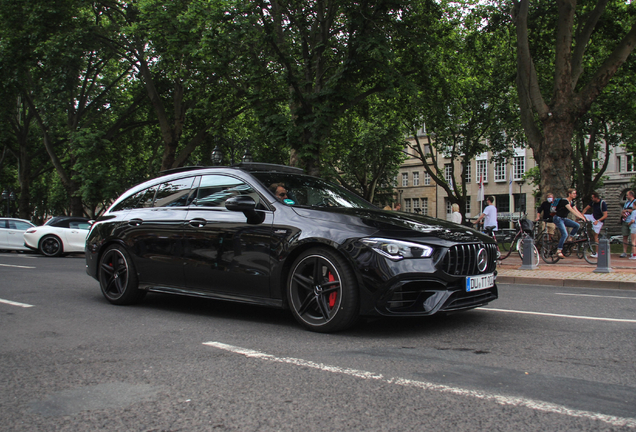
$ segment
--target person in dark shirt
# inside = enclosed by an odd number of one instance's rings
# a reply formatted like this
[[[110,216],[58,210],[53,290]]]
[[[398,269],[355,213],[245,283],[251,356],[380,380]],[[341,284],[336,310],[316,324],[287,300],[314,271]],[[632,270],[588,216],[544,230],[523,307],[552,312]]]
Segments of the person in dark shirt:
[[[578,223],[568,218],[569,213],[573,213],[579,220],[585,220],[585,218],[572,203],[576,197],[577,193],[575,189],[568,189],[566,198],[562,198],[558,201],[556,209],[556,215],[553,216],[553,222],[559,230],[561,234],[557,249],[557,256],[561,258],[565,258],[562,253],[562,249],[566,239],[570,239],[577,233],[580,226]],[[568,237],[566,226],[573,228]]]
[[[537,211],[536,221],[541,221],[540,224],[541,231],[543,231],[543,224],[547,224],[547,231],[550,237],[553,239],[556,228],[555,224],[553,222],[553,218],[550,212],[550,208],[554,200],[554,195],[551,193],[547,193],[545,201],[540,206]]]
[[[592,202],[587,205],[582,211],[586,218],[592,222],[593,222],[593,229],[594,241],[598,243],[598,236],[606,218],[608,215],[608,211],[606,202],[600,198],[599,194],[595,192],[591,193]],[[592,209],[592,215],[585,213],[590,209]]]

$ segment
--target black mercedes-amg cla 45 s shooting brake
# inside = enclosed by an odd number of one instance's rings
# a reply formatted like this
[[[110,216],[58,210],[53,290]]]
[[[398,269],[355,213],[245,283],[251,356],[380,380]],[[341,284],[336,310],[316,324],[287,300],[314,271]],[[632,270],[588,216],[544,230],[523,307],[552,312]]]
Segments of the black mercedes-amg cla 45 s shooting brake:
[[[333,332],[349,328],[362,316],[423,316],[470,309],[484,305],[497,298],[496,273],[497,247],[492,238],[467,227],[423,215],[382,210],[343,188],[315,177],[304,175],[300,169],[270,164],[246,163],[231,167],[181,169],[135,186],[123,194],[92,226],[86,242],[87,273],[98,281],[104,296],[111,303],[121,305],[139,302],[149,291],[255,304],[289,309],[299,323],[312,331]]]

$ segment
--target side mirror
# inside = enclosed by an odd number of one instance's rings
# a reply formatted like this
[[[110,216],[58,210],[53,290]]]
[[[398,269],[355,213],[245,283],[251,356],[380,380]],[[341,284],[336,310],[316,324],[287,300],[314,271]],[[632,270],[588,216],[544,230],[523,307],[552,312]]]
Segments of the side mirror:
[[[236,196],[226,200],[225,205],[226,208],[231,211],[245,212],[249,212],[254,211],[256,207],[256,203],[252,197],[243,195],[244,196]]]
[[[256,225],[261,223],[264,221],[265,217],[264,213],[255,211],[256,203],[254,199],[250,196],[244,196],[235,196],[225,201],[225,208],[231,211],[243,212],[247,219],[248,224]]]

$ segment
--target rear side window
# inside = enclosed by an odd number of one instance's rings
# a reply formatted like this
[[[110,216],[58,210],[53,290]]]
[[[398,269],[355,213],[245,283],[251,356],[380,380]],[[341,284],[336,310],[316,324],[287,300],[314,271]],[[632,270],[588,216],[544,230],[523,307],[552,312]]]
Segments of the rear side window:
[[[188,200],[194,179],[194,177],[187,177],[189,178],[179,179],[164,183],[160,186],[155,198],[154,207],[176,207],[185,206],[188,204]]]
[[[30,224],[23,222],[19,221],[15,221],[15,229],[22,230],[26,230],[32,227]]]
[[[216,207],[225,208],[225,201],[230,198],[240,195],[247,195],[252,196],[258,205],[259,198],[255,191],[247,184],[240,180],[233,177],[222,175],[206,175],[201,177],[201,181],[194,200],[192,204],[198,207]]]

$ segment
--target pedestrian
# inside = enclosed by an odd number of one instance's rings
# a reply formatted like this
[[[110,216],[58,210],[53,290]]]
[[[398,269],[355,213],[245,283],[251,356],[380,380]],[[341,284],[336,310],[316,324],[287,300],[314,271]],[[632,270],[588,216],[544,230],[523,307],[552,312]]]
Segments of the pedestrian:
[[[401,205],[399,202],[397,205],[396,203],[395,210],[396,211],[401,211]]]
[[[541,233],[544,228],[544,224],[547,225],[547,231],[550,239],[554,238],[556,227],[553,221],[553,216],[551,215],[550,208],[554,200],[554,196],[551,192],[546,194],[546,199],[540,206],[537,211],[536,221],[541,221],[540,223]]]
[[[460,209],[458,204],[454,203],[451,207],[452,212],[450,221],[457,224],[461,224],[462,222],[462,216],[460,212],[459,211]]]
[[[591,195],[592,202],[589,203],[582,211],[587,220],[591,221],[593,224],[593,233],[594,241],[598,244],[598,237],[601,229],[604,223],[603,221],[607,218],[608,214],[607,205],[605,201],[601,199],[597,192],[592,192]],[[585,214],[590,209],[592,209],[592,214]]]
[[[626,202],[623,207],[621,214],[621,233],[623,237],[623,252],[620,256],[620,258],[624,258],[628,257],[627,251],[627,247],[630,241],[631,230],[629,224],[626,222],[633,209],[633,205],[635,201],[635,196],[634,192],[630,190],[626,194]],[[635,250],[632,245],[632,255],[634,254]]]
[[[632,211],[628,217],[626,221],[630,228],[631,242],[632,250],[631,248],[632,254],[629,258],[631,260],[636,260],[636,210],[636,201],[634,201]]]
[[[555,225],[559,230],[561,234],[557,248],[557,256],[560,258],[565,258],[562,252],[563,246],[566,240],[571,240],[577,233],[580,226],[578,223],[568,218],[569,213],[573,213],[579,220],[585,220],[585,218],[576,208],[572,203],[576,197],[577,193],[575,189],[571,188],[567,190],[567,197],[558,199],[555,206],[554,204],[551,206],[551,213],[556,213],[553,216],[553,221]],[[571,232],[568,234],[566,226],[572,228]],[[555,212],[552,211],[553,208],[555,208]]]
[[[497,209],[494,205],[495,200],[494,196],[488,196],[486,200],[488,205],[486,206],[481,214],[475,222],[475,225],[478,225],[483,218],[484,221],[484,229],[494,226],[493,231],[498,231],[497,213]]]

